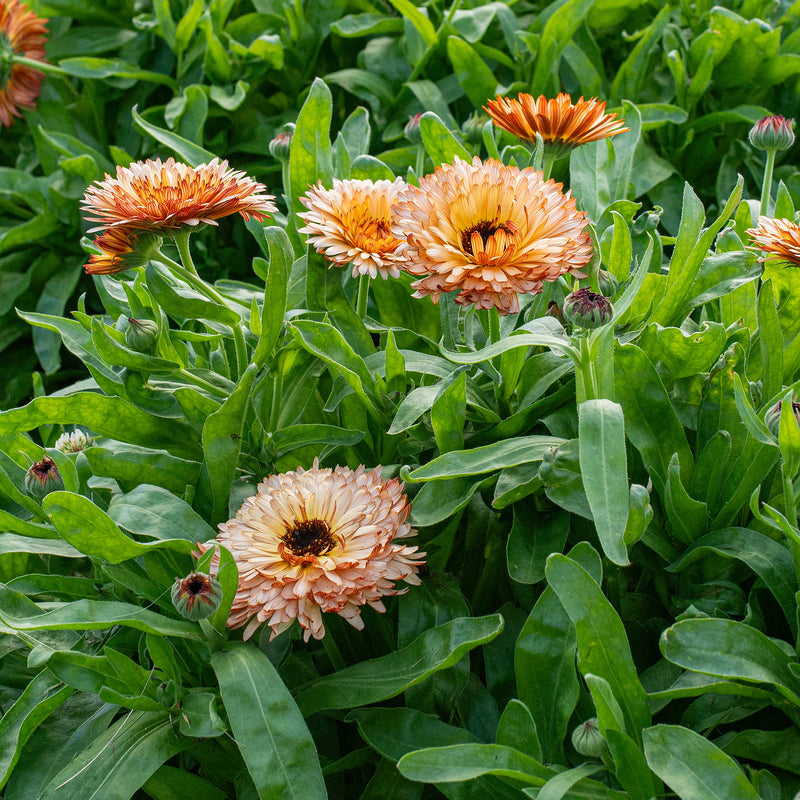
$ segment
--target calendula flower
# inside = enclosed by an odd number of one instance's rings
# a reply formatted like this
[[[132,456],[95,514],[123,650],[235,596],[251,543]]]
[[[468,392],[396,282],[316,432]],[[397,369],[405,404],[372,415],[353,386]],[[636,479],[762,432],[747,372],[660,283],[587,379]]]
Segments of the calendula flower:
[[[333,179],[333,189],[327,190],[320,185],[311,188],[299,201],[310,210],[298,214],[306,224],[299,232],[313,235],[308,238],[309,243],[329,260],[340,266],[352,264],[353,275],[370,275],[373,279],[379,274],[384,278],[399,277],[399,264],[402,259],[395,253],[401,240],[392,233],[392,211],[398,197],[407,184],[398,177],[395,181],[347,180]]]
[[[458,291],[456,302],[462,305],[474,304],[480,308],[496,308],[503,314],[519,311],[518,293],[539,293],[545,281],[553,281],[568,272],[578,277],[586,277],[580,270],[590,260],[592,253],[591,241],[585,230],[588,220],[576,207],[575,199],[561,191],[561,184],[544,180],[541,172],[504,165],[494,159],[483,162],[476,156],[471,163],[456,158],[453,164],[437,167],[434,174],[420,178],[419,187],[410,186],[398,204],[395,214],[396,236],[405,235],[406,241],[398,250],[406,258],[404,269],[421,279],[412,284],[416,297],[430,296],[435,304],[442,293]]]
[[[95,238],[94,245],[101,252],[90,254],[89,262],[84,266],[86,274],[113,274],[144,265],[158,253],[162,240],[160,236],[152,233],[117,227],[111,228]]]
[[[41,84],[45,77],[42,72],[28,65],[14,62],[14,54],[33,60],[45,61],[46,25],[48,20],[40,17],[16,0],[0,0],[0,88],[0,123],[7,128],[14,124],[14,117],[21,117],[20,108],[33,108],[39,94]]]
[[[323,612],[337,613],[358,629],[363,629],[360,610],[366,603],[379,612],[386,611],[380,597],[400,592],[393,584],[399,580],[418,585],[417,567],[423,554],[399,541],[415,534],[407,520],[411,508],[399,480],[382,481],[380,466],[367,473],[362,465],[355,472],[345,467],[319,468],[316,459],[313,468],[269,476],[259,484],[257,494],[247,499],[232,520],[221,524],[217,541],[231,552],[239,569],[239,583],[227,626],[245,628],[243,638],[248,639],[262,623],[267,622],[275,637],[297,619],[304,630],[304,639],[324,637]],[[202,551],[214,545],[208,542],[199,546]]]
[[[763,118],[756,122],[748,133],[748,138],[752,145],[758,149],[766,151],[779,151],[791,148],[796,140],[793,128],[794,119],[788,119],[780,115],[772,115]]]
[[[629,130],[622,120],[617,120],[617,114],[605,114],[606,103],[593,98],[587,101],[582,96],[574,105],[567,94],[561,93],[554,99],[548,99],[543,96],[536,98],[529,94],[520,93],[516,99],[498,96],[484,107],[496,125],[522,139],[535,143],[537,132],[542,138],[546,147],[553,155],[565,155],[576,146],[616,135]]]
[[[787,219],[775,219],[765,216],[758,216],[758,227],[746,231],[754,246],[767,254],[759,260],[764,261],[773,260],[786,262],[791,266],[800,267],[800,226]]]
[[[273,195],[264,194],[265,187],[239,171],[230,169],[227,162],[216,159],[193,168],[169,157],[163,164],[160,159],[137,162],[126,168],[117,166],[116,179],[106,174],[105,179],[87,188],[81,205],[87,221],[101,223],[88,232],[117,228],[145,230],[160,232],[176,232],[203,224],[215,224],[218,219],[238,212],[246,220],[251,218],[261,221],[276,210]]]

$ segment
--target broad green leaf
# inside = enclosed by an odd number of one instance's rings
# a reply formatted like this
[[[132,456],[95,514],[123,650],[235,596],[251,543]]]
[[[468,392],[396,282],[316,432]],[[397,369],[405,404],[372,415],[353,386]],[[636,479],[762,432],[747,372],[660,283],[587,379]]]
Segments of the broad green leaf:
[[[85,555],[65,541],[58,539],[47,539],[22,536],[11,533],[0,534],[0,554],[13,553],[30,553],[44,555],[53,555],[70,558],[81,558]]]
[[[612,562],[623,566],[628,564],[627,550],[623,538],[627,523],[629,499],[624,421],[622,409],[617,403],[601,399],[585,401],[578,406],[579,428],[579,457],[584,487],[600,542],[605,554]]]
[[[278,797],[321,799],[327,797],[314,743],[298,708],[280,677],[268,658],[254,646],[230,644],[226,649],[213,653],[211,663],[219,681],[221,695],[232,727],[232,731],[257,790],[259,798],[267,800]]]
[[[228,794],[209,781],[191,772],[175,767],[164,765],[157,769],[142,786],[147,795],[155,800],[227,800]]]
[[[283,453],[312,444],[322,444],[343,447],[356,444],[364,439],[365,432],[342,428],[333,425],[319,424],[299,424],[278,430],[273,434],[272,443],[278,453]]]
[[[566,556],[554,553],[547,562],[546,577],[576,628],[580,668],[583,673],[594,673],[608,682],[624,714],[627,731],[635,740],[639,740],[641,730],[650,723],[650,714],[646,696],[633,662],[625,629],[617,613],[603,594],[601,588],[581,565]]]
[[[579,781],[603,769],[602,765],[595,763],[588,763],[566,770],[551,778],[547,782],[535,796],[540,800],[562,800]]]
[[[426,679],[431,674],[454,665],[470,650],[495,638],[503,628],[503,618],[496,614],[483,617],[456,619],[426,631],[409,645],[385,656],[360,663],[318,679],[298,694],[297,701],[305,716],[326,709],[343,709],[381,701],[395,696]]]
[[[415,497],[412,505],[411,520],[416,527],[424,527],[436,524],[445,520],[467,506],[474,493],[483,485],[483,479],[479,477],[463,477],[450,480],[436,480],[425,483]]]
[[[389,0],[392,4],[402,16],[411,22],[428,47],[434,47],[437,42],[437,36],[436,31],[433,25],[426,15],[419,10],[416,5],[408,0]]]
[[[682,800],[760,800],[759,796],[739,766],[726,754],[703,736],[689,729],[676,725],[657,725],[643,732],[645,756],[650,767]]]
[[[258,343],[252,357],[253,364],[262,365],[272,352],[282,330],[285,316],[289,277],[294,256],[289,238],[283,229],[277,226],[263,227],[263,233],[269,248],[270,259],[267,274],[261,318],[261,330]]]
[[[45,719],[72,694],[73,689],[65,685],[49,671],[45,669],[33,678],[14,702],[4,713],[0,720],[0,789],[4,785],[20,756],[25,743],[41,722]]]
[[[678,539],[686,544],[690,544],[699,536],[705,533],[708,527],[708,516],[706,503],[698,501],[691,497],[686,490],[680,477],[680,466],[676,453],[670,461],[667,480],[663,495],[663,500],[668,520],[670,532]]]
[[[538,761],[542,762],[542,754],[535,721],[529,709],[519,700],[514,698],[508,703],[503,711],[497,731],[496,738],[496,743],[517,749]]]
[[[168,281],[155,266],[155,262],[150,262],[146,267],[147,286],[163,311],[167,314],[179,320],[190,319],[203,319],[212,320],[227,325],[237,325],[241,323],[240,315],[229,307],[210,300],[191,288]]]
[[[570,524],[570,515],[558,509],[553,515],[533,511],[529,506],[513,505],[514,514],[512,527],[507,540],[506,553],[509,576],[515,581],[525,584],[534,584],[544,579],[544,569],[547,558],[554,552],[562,552],[569,532]]]
[[[761,366],[762,397],[770,398],[779,393],[783,385],[783,337],[772,280],[761,281],[757,297],[758,338]]]
[[[43,508],[50,516],[52,522],[61,537],[82,553],[95,558],[99,558],[114,564],[143,555],[153,549],[166,548],[184,553],[192,552],[193,544],[184,538],[161,539],[147,544],[140,543],[125,535],[108,515],[88,499],[80,495],[64,491],[56,491],[46,496],[43,502]]]
[[[163,145],[167,146],[191,166],[196,167],[201,164],[207,163],[215,158],[214,154],[204,149],[176,134],[144,120],[137,112],[138,107],[134,106],[131,111],[134,125],[140,131],[150,136]]]
[[[492,71],[472,46],[465,40],[457,36],[448,36],[446,45],[448,57],[453,67],[453,73],[470,101],[475,106],[479,108],[489,100],[494,98],[497,88],[497,80]]]
[[[456,157],[471,163],[472,159],[469,153],[437,115],[431,111],[426,111],[420,119],[420,132],[425,149],[435,166],[453,163]]]
[[[96,79],[111,77],[130,78],[136,80],[163,84],[177,91],[177,82],[167,74],[143,70],[136,64],[117,59],[90,57],[75,57],[60,60],[58,66],[68,74],[83,78]]]
[[[52,779],[42,794],[42,800],[128,800],[156,770],[173,756],[189,747],[193,741],[187,737],[181,737],[174,731],[171,717],[165,712],[140,712],[131,711],[100,736]]]
[[[431,407],[431,422],[437,447],[441,455],[453,451],[459,451],[463,449],[463,434],[465,422],[466,406],[466,373],[461,372],[438,393]]]

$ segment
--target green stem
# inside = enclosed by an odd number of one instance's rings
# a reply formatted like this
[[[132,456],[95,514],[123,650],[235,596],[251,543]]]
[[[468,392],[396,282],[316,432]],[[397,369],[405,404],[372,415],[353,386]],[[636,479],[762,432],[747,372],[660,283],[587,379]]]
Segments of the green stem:
[[[334,640],[331,631],[327,630],[323,636],[322,641],[325,651],[329,658],[336,672],[346,667],[346,664],[337,645]]]
[[[160,252],[157,260],[162,261],[170,267],[174,273],[183,279],[184,281],[209,299],[222,305],[227,305],[225,299],[215,290],[200,278],[197,274],[185,269],[182,265]]]
[[[498,308],[490,308],[488,312],[489,344],[494,344],[500,341],[500,318]]]
[[[13,63],[28,66],[47,74],[55,75],[66,78],[72,77],[69,73],[57,66],[44,62],[29,58],[15,53],[12,57]]]
[[[760,212],[760,216],[768,216],[768,212],[771,193],[772,178],[776,151],[773,149],[766,151],[767,154],[761,193]]]
[[[189,245],[189,239],[191,231],[182,232],[174,234],[173,238],[177,247],[184,269],[196,276],[198,275],[197,271],[192,258]]]
[[[177,370],[177,374],[186,382],[204,389],[210,393],[223,398],[230,396],[228,391],[193,374],[182,368]]]
[[[247,353],[247,348],[241,324],[232,324],[230,327],[233,334],[234,343],[237,365],[237,380],[242,376],[247,368],[249,361]]]
[[[359,278],[356,311],[357,315],[362,319],[366,318],[368,303],[370,278],[369,274],[362,274]]]
[[[424,171],[424,166],[426,151],[425,153],[424,145],[420,142],[417,146],[415,169],[415,174],[418,178],[422,176]]]
[[[545,181],[549,180],[552,170],[554,164],[556,160],[557,160],[555,156],[547,154],[546,149],[543,158],[543,163],[542,165],[543,177]]]
[[[583,383],[583,397],[578,396],[578,403],[588,399],[597,399],[599,395],[593,361],[590,352],[588,338],[584,336],[579,339],[579,352],[578,361],[576,364],[576,370],[579,374],[580,380],[578,384]]]

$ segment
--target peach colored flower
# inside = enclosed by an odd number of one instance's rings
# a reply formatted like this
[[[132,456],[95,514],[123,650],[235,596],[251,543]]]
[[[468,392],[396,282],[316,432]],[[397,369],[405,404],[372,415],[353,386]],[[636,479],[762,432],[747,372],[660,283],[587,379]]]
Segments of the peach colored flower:
[[[100,250],[100,254],[92,253],[85,268],[86,274],[113,274],[144,265],[148,259],[155,256],[161,243],[161,237],[154,234],[127,228],[114,227],[106,231],[101,235],[95,237],[94,246]]]
[[[380,597],[400,592],[393,584],[399,580],[418,585],[417,568],[423,555],[416,548],[397,541],[416,534],[406,521],[411,509],[401,483],[396,479],[382,482],[380,466],[367,473],[362,465],[355,472],[346,467],[320,468],[316,459],[312,468],[268,476],[259,484],[257,495],[246,499],[233,520],[221,524],[217,541],[231,552],[239,569],[239,584],[227,625],[236,628],[246,625],[243,636],[247,640],[263,622],[268,622],[274,638],[297,619],[304,630],[304,639],[324,637],[323,612],[336,612],[359,630],[363,628],[359,607],[367,604],[380,612],[386,611]],[[203,551],[214,545],[210,542],[198,545]]]
[[[629,130],[622,120],[616,120],[617,114],[605,114],[606,103],[593,98],[587,101],[582,96],[574,105],[567,94],[561,93],[554,99],[548,99],[543,96],[534,99],[530,94],[520,93],[517,99],[501,97],[489,101],[485,109],[497,126],[522,139],[535,143],[537,133],[541,135],[545,145],[562,155],[579,145],[616,135]]]
[[[786,262],[791,266],[800,267],[800,226],[787,219],[775,219],[765,216],[758,216],[758,227],[746,231],[754,246],[767,254],[758,260],[763,261],[773,260]]]
[[[341,267],[352,263],[353,275],[367,274],[374,278],[379,274],[384,278],[399,277],[399,257],[395,251],[401,240],[391,233],[393,205],[406,185],[402,179],[373,181],[369,180],[341,180],[333,178],[333,189],[324,189],[321,184],[311,188],[299,201],[310,210],[297,214],[307,225],[298,231],[310,235],[308,241],[329,260]]]
[[[20,108],[33,108],[39,94],[41,84],[45,77],[42,72],[26,64],[13,63],[13,55],[17,54],[32,59],[45,62],[46,24],[48,20],[40,17],[16,0],[0,0],[0,92],[0,125],[8,127],[14,124],[14,117],[21,117]]]
[[[170,157],[163,164],[160,159],[137,162],[126,168],[117,166],[116,179],[108,176],[87,188],[81,205],[87,221],[101,223],[89,232],[118,227],[168,232],[205,223],[215,225],[218,219],[238,212],[246,220],[253,218],[260,221],[276,210],[273,195],[263,194],[265,187],[239,171],[230,169],[227,162],[216,159],[193,168]]]
[[[583,212],[577,210],[574,198],[561,192],[562,186],[552,180],[544,181],[541,172],[504,165],[494,159],[483,162],[476,156],[471,163],[456,158],[453,164],[438,166],[433,174],[419,179],[419,187],[410,186],[398,204],[395,214],[395,236],[405,235],[406,241],[398,250],[406,259],[403,269],[421,278],[412,284],[416,297],[430,296],[436,304],[442,293],[458,291],[456,302],[462,305],[473,304],[480,308],[496,308],[503,314],[519,311],[518,293],[540,293],[544,281],[554,281],[565,273],[586,277],[580,270],[592,257],[592,242],[585,230],[588,220]]]

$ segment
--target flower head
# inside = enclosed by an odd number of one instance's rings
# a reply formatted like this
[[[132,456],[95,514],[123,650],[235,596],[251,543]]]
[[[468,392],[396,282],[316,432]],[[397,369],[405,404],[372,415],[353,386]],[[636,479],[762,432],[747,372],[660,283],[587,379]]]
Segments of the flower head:
[[[186,618],[194,621],[207,618],[213,614],[221,604],[223,593],[220,583],[214,578],[204,573],[194,572],[183,578],[176,578],[171,590],[171,598],[174,606],[179,613]]]
[[[754,246],[758,248],[767,254],[758,260],[764,261],[773,260],[786,262],[791,266],[800,267],[800,226],[786,219],[775,219],[765,216],[758,216],[758,227],[746,231]]]
[[[573,326],[588,329],[592,329],[600,327],[612,319],[614,312],[611,302],[604,296],[583,288],[569,294],[565,299],[562,309],[563,319]]]
[[[340,266],[352,264],[353,275],[368,274],[374,278],[379,274],[384,278],[399,277],[399,264],[403,259],[395,252],[401,240],[392,233],[393,208],[399,195],[407,184],[401,178],[393,180],[345,180],[333,179],[333,189],[327,190],[320,185],[311,188],[299,201],[309,210],[298,214],[306,224],[299,232],[313,235],[307,240],[329,260]]]
[[[278,160],[282,162],[289,162],[291,146],[293,138],[295,126],[292,122],[285,125],[286,130],[279,132],[269,143],[268,148],[271,155]]]
[[[74,430],[72,431],[63,433],[59,436],[54,445],[55,449],[68,454],[74,454],[85,450],[94,445],[94,439],[80,430]]]
[[[144,266],[148,260],[157,254],[162,241],[161,237],[155,234],[126,228],[114,227],[95,237],[94,246],[100,253],[92,253],[88,263],[84,266],[86,274],[114,274],[137,267]]]
[[[752,145],[758,149],[767,151],[771,150],[776,151],[789,149],[794,145],[795,135],[793,129],[794,119],[787,119],[779,115],[765,117],[756,122],[748,133],[748,138]]]
[[[29,494],[41,502],[45,497],[52,492],[64,489],[65,484],[58,468],[53,459],[45,455],[40,461],[32,464],[25,475],[25,487]]]
[[[126,168],[117,166],[116,179],[106,175],[104,179],[87,188],[81,205],[87,221],[101,223],[90,231],[119,228],[170,232],[202,224],[215,224],[218,219],[238,212],[246,220],[253,218],[260,222],[276,209],[273,195],[263,194],[265,187],[238,171],[229,168],[228,162],[216,159],[193,168],[170,157],[163,164],[160,159],[137,162]]]
[[[14,63],[13,55],[17,54],[33,60],[45,61],[46,25],[47,20],[40,17],[16,0],[0,0],[0,125],[8,127],[14,124],[14,117],[22,117],[19,109],[23,107],[33,108],[45,75],[40,71],[26,64]]]
[[[154,352],[158,341],[159,325],[154,321],[147,319],[139,319],[128,317],[128,326],[125,332],[125,340],[127,345],[135,351],[147,354]]]
[[[495,100],[489,100],[485,109],[496,125],[522,139],[535,143],[537,132],[542,138],[546,147],[555,155],[565,155],[576,146],[616,135],[629,130],[622,120],[616,120],[617,114],[605,114],[606,103],[593,98],[587,101],[582,96],[574,105],[567,94],[561,93],[554,99],[548,99],[543,96],[536,98],[529,94],[520,93],[517,100],[498,96]]]
[[[544,180],[541,172],[504,165],[494,159],[483,162],[476,156],[471,163],[456,158],[453,164],[437,167],[434,174],[420,178],[419,187],[410,187],[397,206],[394,231],[407,240],[398,250],[407,258],[402,268],[421,279],[412,284],[418,298],[429,295],[436,304],[443,292],[459,291],[455,301],[461,305],[474,304],[481,308],[496,307],[503,314],[519,311],[518,293],[539,293],[545,281],[553,281],[568,272],[580,277],[586,277],[580,270],[592,257],[591,241],[585,230],[588,220],[576,207],[575,200],[561,191],[561,184]]]
[[[286,629],[295,618],[304,629],[304,639],[324,637],[323,612],[336,612],[357,629],[363,628],[359,607],[367,604],[380,612],[386,611],[380,597],[398,592],[393,583],[399,580],[418,585],[417,569],[422,553],[398,541],[414,535],[414,531],[406,521],[411,509],[399,480],[382,481],[380,466],[367,473],[362,465],[355,472],[345,467],[322,469],[315,460],[313,468],[269,476],[258,485],[258,493],[246,500],[233,519],[220,525],[217,540],[231,552],[239,569],[239,584],[227,625],[236,628],[245,625],[244,638],[249,638],[261,623],[268,622],[274,636]],[[212,543],[200,544],[200,550],[208,550]]]

